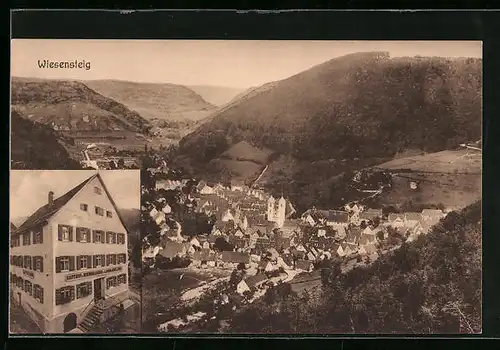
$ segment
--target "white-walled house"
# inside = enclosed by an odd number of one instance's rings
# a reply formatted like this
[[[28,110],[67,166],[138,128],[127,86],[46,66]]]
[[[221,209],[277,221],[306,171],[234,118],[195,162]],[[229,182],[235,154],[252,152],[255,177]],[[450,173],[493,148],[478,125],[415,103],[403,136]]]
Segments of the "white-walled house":
[[[47,203],[30,216],[11,236],[10,263],[10,278],[12,295],[44,333],[63,333],[75,328],[80,324],[95,302],[104,305],[102,301],[112,298],[124,300],[128,298],[128,274],[127,231],[115,204],[99,174],[95,174],[65,194],[54,200],[54,192],[49,192]]]

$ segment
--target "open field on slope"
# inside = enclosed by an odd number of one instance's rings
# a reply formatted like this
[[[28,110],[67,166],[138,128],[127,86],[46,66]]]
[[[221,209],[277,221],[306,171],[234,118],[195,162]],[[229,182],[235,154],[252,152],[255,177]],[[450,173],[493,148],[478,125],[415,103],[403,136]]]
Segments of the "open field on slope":
[[[481,174],[482,164],[481,155],[470,153],[470,156],[465,156],[466,151],[443,151],[419,156],[396,159],[380,165],[376,168],[387,169],[393,176],[393,186],[390,191],[382,194],[378,199],[381,204],[392,205],[398,205],[410,200],[417,204],[427,205],[434,204],[442,204],[448,208],[454,209],[464,207],[481,198],[481,190],[482,178]],[[418,183],[418,188],[413,190],[410,186],[411,181]]]

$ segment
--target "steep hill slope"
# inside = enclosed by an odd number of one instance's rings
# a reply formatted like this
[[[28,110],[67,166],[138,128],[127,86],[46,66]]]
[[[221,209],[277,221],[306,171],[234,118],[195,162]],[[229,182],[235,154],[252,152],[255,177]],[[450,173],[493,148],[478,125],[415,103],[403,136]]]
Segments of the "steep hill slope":
[[[250,333],[277,334],[281,333],[338,334],[437,334],[480,333],[482,328],[481,319],[482,299],[482,257],[481,206],[479,201],[461,211],[448,214],[427,236],[422,236],[410,244],[405,243],[398,249],[381,257],[367,268],[356,268],[340,276],[336,270],[324,271],[322,278],[323,285],[316,298],[306,293],[302,296],[286,295],[275,297],[270,296],[250,306],[229,320],[230,326],[228,333]]]
[[[151,125],[136,112],[132,111],[122,104],[96,92],[81,82],[62,80],[48,80],[13,77],[11,88],[11,108],[21,113],[30,119],[50,126],[55,129],[67,132],[81,132],[126,131],[144,133],[150,129]]]
[[[290,154],[299,159],[318,160],[369,157],[392,157],[396,152],[406,148],[416,148],[434,151],[445,149],[448,145],[464,139],[479,138],[481,133],[481,108],[482,62],[478,59],[406,58],[389,58],[387,53],[357,53],[333,59],[287,79],[274,83],[264,91],[252,92],[225,107],[195,131],[180,141],[180,151],[199,163],[206,163],[221,154],[233,144],[245,140],[257,146],[266,147],[284,154]]]
[[[217,109],[214,105],[204,100],[202,96],[191,89],[182,85],[168,84],[140,83],[124,81],[110,80],[95,80],[83,82],[88,86],[96,91],[125,105],[131,109],[136,111],[147,119],[155,119],[169,121],[197,121],[201,120]]]
[[[481,138],[482,90],[482,59],[460,58],[453,59],[434,57],[390,58],[387,53],[372,52],[351,54],[333,59],[289,78],[249,90],[213,114],[206,122],[179,142],[179,163],[201,174],[210,173],[210,164],[218,161],[223,153],[239,142],[246,141],[255,148],[271,150],[275,155],[260,182],[274,190],[284,191],[297,201],[308,202],[307,198],[318,198],[322,192],[334,192],[323,183],[340,174],[383,163],[410,150],[415,151],[435,152],[454,148],[460,143]],[[234,169],[241,173],[241,166],[233,162]],[[250,178],[254,176],[253,169],[245,175]],[[310,188],[313,183],[319,188]],[[312,203],[304,203],[305,208]]]
[[[191,85],[186,86],[201,96],[206,101],[216,106],[223,106],[234,98],[239,94],[247,89],[238,88],[204,85]]]
[[[65,147],[70,148],[74,143],[72,139],[61,135],[57,132],[43,124],[22,117],[19,112],[13,110],[11,113],[11,169],[44,169],[48,170],[55,169],[81,169],[79,163],[71,158]]]

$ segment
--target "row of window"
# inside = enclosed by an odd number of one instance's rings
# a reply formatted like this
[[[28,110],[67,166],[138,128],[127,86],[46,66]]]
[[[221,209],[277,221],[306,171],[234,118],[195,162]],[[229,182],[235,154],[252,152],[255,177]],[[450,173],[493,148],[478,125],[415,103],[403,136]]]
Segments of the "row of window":
[[[10,276],[10,283],[24,291],[27,294],[31,296],[36,300],[43,304],[44,296],[44,289],[40,285],[36,284],[32,284],[32,282],[28,280],[24,280],[24,279],[16,275],[11,273]]]
[[[108,290],[109,289],[113,287],[118,286],[122,284],[125,284],[127,280],[127,278],[126,274],[121,274],[117,276],[108,277],[106,280],[106,285]]]
[[[103,255],[105,254],[95,255],[66,256],[56,257],[56,273],[63,272],[85,269],[101,267],[120,264],[126,263],[126,256],[125,252],[120,254],[111,254]]]
[[[11,265],[35,271],[43,272],[43,257],[41,256],[17,256],[15,255],[10,257],[10,261]]]
[[[43,242],[43,229],[39,227],[36,231],[30,232],[29,231],[20,235],[12,236],[10,246],[12,247],[16,247],[21,246],[21,237],[22,239],[22,245],[38,244],[42,244]]]
[[[76,227],[76,235],[75,242],[92,243],[125,244],[125,234],[99,230],[93,230],[83,227]],[[18,236],[13,236],[11,239],[11,248],[21,246],[21,236],[23,246],[34,244],[43,244],[43,230],[41,228],[31,232],[27,232]],[[73,227],[68,225],[59,225],[58,230],[58,241],[73,241]]]
[[[125,233],[117,233],[109,231],[97,230],[92,230],[88,228],[82,227],[76,227],[76,242],[89,243],[96,243],[119,244],[125,244]],[[58,225],[58,241],[73,241],[73,231],[74,227],[67,225]]]
[[[95,206],[94,209],[95,214],[100,216],[104,216],[105,213],[106,215],[106,217],[111,218],[113,217],[113,213],[110,211],[109,211],[97,206]],[[83,203],[80,204],[80,209],[83,211],[88,212],[88,205]]]
[[[56,305],[60,305],[68,303],[76,299],[84,298],[92,293],[92,282],[84,282],[73,286],[68,286],[60,288],[55,291],[55,299]],[[110,277],[106,279],[107,289],[121,284],[125,284],[127,279],[126,274],[121,274],[121,275]]]

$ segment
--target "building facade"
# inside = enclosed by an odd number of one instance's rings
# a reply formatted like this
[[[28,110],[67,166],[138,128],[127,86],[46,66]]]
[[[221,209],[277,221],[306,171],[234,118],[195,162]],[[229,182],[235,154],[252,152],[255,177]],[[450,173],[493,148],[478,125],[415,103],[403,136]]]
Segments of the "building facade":
[[[40,208],[17,229],[11,233],[10,266],[10,276],[11,294],[15,301],[21,305],[44,333],[63,333],[77,327],[88,311],[92,302],[98,302],[124,294],[128,294],[128,273],[127,232],[116,206],[98,173],[59,198],[54,199],[54,192],[49,192],[46,205]]]
[[[286,217],[286,200],[282,197],[276,201],[272,196],[268,198],[267,207],[267,219],[268,221],[277,223],[279,228],[283,227]]]

